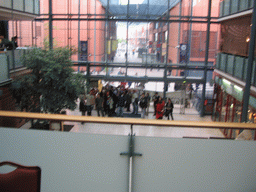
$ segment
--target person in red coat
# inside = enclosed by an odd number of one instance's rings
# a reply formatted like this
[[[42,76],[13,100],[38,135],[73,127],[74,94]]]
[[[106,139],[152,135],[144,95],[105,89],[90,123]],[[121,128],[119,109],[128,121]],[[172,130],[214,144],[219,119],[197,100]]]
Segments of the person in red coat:
[[[163,117],[164,111],[165,103],[161,96],[160,96],[157,104],[156,105],[156,119],[162,119]]]

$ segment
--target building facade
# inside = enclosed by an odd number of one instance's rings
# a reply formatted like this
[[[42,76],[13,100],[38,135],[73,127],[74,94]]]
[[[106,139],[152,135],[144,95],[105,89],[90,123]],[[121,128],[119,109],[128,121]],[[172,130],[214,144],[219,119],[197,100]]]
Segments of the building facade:
[[[215,83],[214,96],[215,100],[213,118],[214,121],[231,122],[240,122],[242,119],[242,113],[245,87],[245,83],[249,72],[251,72],[251,77],[252,75],[249,100],[248,117],[247,116],[248,121],[255,123],[256,111],[256,94],[255,71],[255,60],[252,65],[252,71],[247,71],[248,67],[249,45],[250,41],[252,22],[252,15],[253,1],[245,1],[241,0],[240,3],[237,1],[231,3],[227,0],[220,2],[220,16],[219,20],[220,24],[220,40],[219,49],[217,57],[216,68],[214,71],[215,77]],[[230,138],[233,134],[237,134],[230,130],[223,132]]]
[[[204,65],[206,49],[206,44],[207,24],[203,23],[189,22],[189,16],[198,17],[207,16],[208,6],[208,1],[185,1],[187,0],[178,2],[171,8],[169,12],[169,16],[174,17],[169,21],[162,22],[162,21],[150,23],[150,32],[149,53],[155,53],[158,61],[162,62],[182,64],[183,63],[199,66]],[[212,24],[210,30],[209,46],[208,65],[213,67],[215,65],[216,57],[216,52],[218,45],[218,34],[219,26],[216,24]],[[219,7],[219,0],[213,0],[211,8],[211,17],[218,17]],[[194,70],[187,70],[185,75],[195,77],[203,76],[202,71]],[[177,70],[172,70],[172,75],[177,76],[184,76],[184,70]],[[212,78],[212,73],[210,72],[207,77],[208,83]],[[181,23],[180,23],[174,21],[180,19],[186,21]],[[164,20],[167,14],[163,15]],[[168,45],[168,49],[166,48]]]

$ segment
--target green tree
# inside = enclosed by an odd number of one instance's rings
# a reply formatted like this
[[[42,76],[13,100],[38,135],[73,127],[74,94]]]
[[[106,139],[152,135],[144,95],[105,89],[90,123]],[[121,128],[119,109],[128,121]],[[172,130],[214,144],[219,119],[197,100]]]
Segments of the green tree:
[[[33,48],[24,55],[23,59],[23,63],[31,72],[18,79],[15,83],[19,91],[15,90],[17,98],[17,94],[21,104],[21,108],[27,111],[50,113],[60,113],[64,109],[69,109],[74,110],[76,107],[76,101],[79,96],[84,93],[85,80],[81,74],[75,74],[72,68],[73,65],[70,59],[72,54],[72,50],[67,48],[58,48],[50,50],[49,49]]]

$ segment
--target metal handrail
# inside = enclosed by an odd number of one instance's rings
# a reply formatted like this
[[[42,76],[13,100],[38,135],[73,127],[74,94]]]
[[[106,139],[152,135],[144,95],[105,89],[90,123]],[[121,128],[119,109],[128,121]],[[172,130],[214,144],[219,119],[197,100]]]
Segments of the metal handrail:
[[[239,123],[211,122],[189,121],[176,121],[162,120],[148,119],[126,118],[105,117],[83,116],[64,115],[58,114],[52,114],[36,113],[24,112],[4,111],[0,111],[0,117],[22,118],[29,119],[36,119],[65,122],[63,121],[80,122],[92,123],[115,124],[121,124],[134,125],[157,126],[161,126],[174,127],[185,128],[189,127],[194,128],[203,128],[224,129],[239,129],[256,130],[256,124],[252,123]]]

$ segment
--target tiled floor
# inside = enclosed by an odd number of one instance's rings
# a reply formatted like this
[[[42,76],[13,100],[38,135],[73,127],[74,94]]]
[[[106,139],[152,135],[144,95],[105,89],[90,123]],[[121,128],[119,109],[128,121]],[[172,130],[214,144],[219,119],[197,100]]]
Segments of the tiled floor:
[[[163,137],[176,137],[180,138],[185,137],[224,137],[219,129],[210,129],[188,128],[178,128],[150,126],[133,126],[133,132],[137,136]],[[130,125],[124,125],[102,124],[97,124],[87,123],[83,124],[75,122],[65,122],[65,124],[71,124],[75,126],[71,130],[71,132],[79,133],[100,134],[125,135],[127,135],[131,132]],[[190,108],[186,109],[185,114],[180,114],[180,107],[175,104],[174,109],[173,117],[174,115],[174,120],[195,121],[211,121],[211,116],[200,117],[198,113],[194,108]],[[76,110],[67,112],[67,115],[81,115],[77,108]],[[150,111],[147,119],[154,119],[153,112],[153,108],[151,103]],[[97,115],[95,110],[92,111],[92,117]]]
[[[177,138],[188,137],[201,137],[205,138],[214,137],[224,137],[222,133],[219,129],[187,128],[177,128],[157,126],[137,126],[133,125],[133,133],[137,136],[161,137],[173,137]],[[129,125],[100,124],[92,123],[87,123],[83,124],[76,122],[64,122],[64,124],[73,125],[75,126],[69,131],[76,133],[99,134],[122,135],[129,135],[131,132],[131,126]],[[185,121],[212,121],[210,116],[199,117],[201,116],[199,114],[193,107],[185,109],[185,114],[180,114],[180,106],[175,104],[174,107],[174,113],[173,111],[174,120]],[[67,111],[67,115],[81,115],[77,107],[74,111]],[[149,119],[155,119],[155,116],[153,116],[153,108],[151,103],[149,114],[146,118]],[[27,129],[31,126],[29,122],[20,128]],[[92,110],[92,116],[96,116],[97,114],[96,110]],[[166,117],[163,118],[166,119]]]

